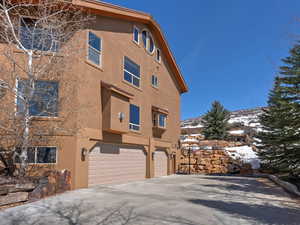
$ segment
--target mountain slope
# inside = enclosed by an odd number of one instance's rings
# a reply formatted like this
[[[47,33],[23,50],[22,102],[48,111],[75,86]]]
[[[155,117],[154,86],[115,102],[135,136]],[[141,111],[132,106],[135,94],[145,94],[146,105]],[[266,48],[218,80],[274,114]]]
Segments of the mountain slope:
[[[254,129],[255,130],[259,130],[261,126],[259,122],[258,116],[262,113],[263,113],[263,109],[266,107],[257,107],[257,108],[242,110],[238,110],[230,112],[230,118],[229,122],[233,127],[236,126],[250,127]],[[198,116],[200,117],[189,119],[188,119],[181,121],[181,127],[182,129],[189,128],[199,128],[203,127],[202,120],[203,116]]]

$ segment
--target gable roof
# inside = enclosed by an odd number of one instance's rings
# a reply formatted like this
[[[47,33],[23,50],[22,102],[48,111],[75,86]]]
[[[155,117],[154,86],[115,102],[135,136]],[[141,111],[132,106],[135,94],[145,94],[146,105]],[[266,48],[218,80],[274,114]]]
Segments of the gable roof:
[[[171,70],[175,76],[177,82],[180,88],[180,93],[184,93],[188,91],[188,88],[186,83],[178,66],[169,46],[165,37],[159,25],[153,18],[150,14],[118,6],[111,4],[98,1],[94,0],[72,0],[72,4],[82,7],[87,8],[92,12],[90,13],[100,14],[104,16],[117,18],[126,20],[130,21],[139,22],[146,24],[151,27],[154,33],[161,45],[161,50],[163,51],[168,63],[169,63]]]

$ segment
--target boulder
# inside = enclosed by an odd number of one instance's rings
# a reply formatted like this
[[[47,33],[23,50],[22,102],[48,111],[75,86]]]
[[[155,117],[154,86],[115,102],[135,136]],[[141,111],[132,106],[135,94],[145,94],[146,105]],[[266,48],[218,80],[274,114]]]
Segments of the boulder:
[[[65,192],[71,190],[71,174],[69,171],[66,170],[62,171],[47,171],[44,175],[44,177],[40,179],[38,185],[29,195],[30,199],[39,199],[56,194]]]
[[[2,196],[0,196],[0,206],[2,206],[16,203],[23,202],[27,201],[28,199],[28,192],[19,192],[15,193],[10,193],[6,195]]]

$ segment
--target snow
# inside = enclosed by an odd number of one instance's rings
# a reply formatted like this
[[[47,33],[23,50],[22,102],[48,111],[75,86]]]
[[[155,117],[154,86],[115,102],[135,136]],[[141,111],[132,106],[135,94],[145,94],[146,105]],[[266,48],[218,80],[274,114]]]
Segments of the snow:
[[[231,123],[240,123],[244,125],[245,126],[254,126],[252,127],[256,126],[253,124],[257,124],[258,118],[258,116],[256,115],[248,115],[246,116],[241,116],[235,117],[231,117],[228,122]]]
[[[181,141],[183,143],[196,143],[200,142],[196,139],[192,138],[187,138]]]
[[[239,146],[237,147],[229,147],[225,148],[225,149],[230,156],[235,159],[238,159],[246,163],[250,163],[253,169],[257,169],[260,168],[260,161],[255,151],[253,151],[252,147],[246,146]]]
[[[228,132],[231,134],[244,134],[244,130],[233,130]]]
[[[186,128],[184,129],[191,128],[201,128],[204,126],[202,124],[198,124],[196,125],[184,125],[180,128]]]

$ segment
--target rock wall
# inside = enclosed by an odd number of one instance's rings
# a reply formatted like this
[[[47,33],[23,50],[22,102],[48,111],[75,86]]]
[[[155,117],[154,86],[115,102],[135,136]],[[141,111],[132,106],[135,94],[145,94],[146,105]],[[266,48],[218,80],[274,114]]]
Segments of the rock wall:
[[[13,205],[18,203],[34,201],[45,197],[65,192],[66,191],[71,190],[71,173],[66,170],[62,171],[47,171],[43,176],[39,177],[31,177],[23,178],[19,179],[10,177],[0,177],[0,207],[2,206]]]
[[[240,165],[231,158],[228,155],[224,150],[200,150],[192,152],[191,155],[190,166],[189,163],[189,154],[187,150],[183,150],[178,170],[179,173],[185,173],[183,174],[189,173],[189,167],[192,174],[217,174],[215,173],[221,174],[234,173],[240,171]]]

